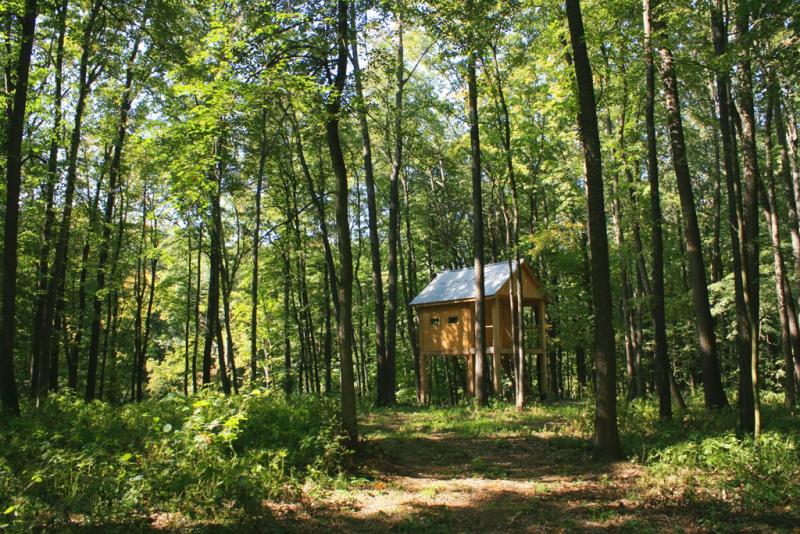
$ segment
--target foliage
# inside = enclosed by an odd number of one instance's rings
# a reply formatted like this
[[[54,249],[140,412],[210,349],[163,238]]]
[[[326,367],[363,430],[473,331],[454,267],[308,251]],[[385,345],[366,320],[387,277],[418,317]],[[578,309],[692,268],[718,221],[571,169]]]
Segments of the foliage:
[[[339,472],[345,453],[339,442],[339,424],[334,404],[326,399],[297,399],[290,404],[262,390],[258,389],[230,399],[210,390],[190,397],[168,395],[163,399],[118,407],[98,402],[88,404],[68,393],[49,398],[45,406],[3,425],[0,436],[0,504],[5,512],[2,522],[6,527],[37,526],[52,528],[71,523],[89,524],[144,520],[158,513],[174,513],[189,519],[213,518],[221,514],[260,513],[262,500],[291,498],[307,478],[322,480]]]

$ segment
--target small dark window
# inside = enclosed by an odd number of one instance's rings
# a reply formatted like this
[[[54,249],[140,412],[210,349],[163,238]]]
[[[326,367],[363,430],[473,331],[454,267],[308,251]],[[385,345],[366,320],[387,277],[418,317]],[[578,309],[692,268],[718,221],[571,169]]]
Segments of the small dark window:
[[[440,323],[440,321],[438,317],[432,317],[430,321],[430,324],[433,326],[438,326]]]
[[[449,317],[448,318],[448,324],[455,324],[459,322],[459,320],[458,316],[451,316]]]

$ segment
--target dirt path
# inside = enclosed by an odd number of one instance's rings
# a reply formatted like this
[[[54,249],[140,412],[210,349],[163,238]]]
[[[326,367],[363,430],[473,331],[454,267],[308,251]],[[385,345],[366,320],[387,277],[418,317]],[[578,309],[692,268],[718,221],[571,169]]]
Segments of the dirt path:
[[[466,437],[457,432],[420,429],[409,431],[416,414],[400,412],[371,416],[361,422],[365,443],[359,457],[363,482],[318,498],[310,497],[304,504],[273,512],[284,519],[287,529],[311,532],[530,532],[588,530],[653,531],[700,530],[692,517],[675,511],[644,506],[636,500],[636,483],[642,472],[639,466],[625,462],[609,465],[593,464],[586,440],[564,437],[547,429],[559,421],[537,421],[515,436]]]

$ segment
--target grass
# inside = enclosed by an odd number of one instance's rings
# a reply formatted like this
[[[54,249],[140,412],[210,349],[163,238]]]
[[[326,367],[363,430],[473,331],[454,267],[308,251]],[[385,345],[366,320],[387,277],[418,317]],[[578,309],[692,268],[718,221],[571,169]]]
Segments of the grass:
[[[640,533],[677,530],[726,532],[790,530],[800,523],[800,427],[776,395],[763,395],[765,430],[758,445],[737,430],[735,410],[707,413],[699,398],[689,399],[689,409],[667,422],[659,421],[655,403],[650,400],[619,404],[619,425],[628,460],[614,464],[598,464],[591,460],[592,403],[572,401],[534,405],[520,412],[500,402],[491,406],[364,408],[359,419],[364,442],[352,458],[341,448],[336,403],[330,400],[294,399],[289,403],[258,390],[232,399],[213,393],[187,398],[176,396],[117,408],[62,395],[52,398],[42,410],[28,410],[21,419],[0,424],[0,513],[0,530],[79,529],[138,531],[156,528],[201,531],[255,531],[480,532],[489,531],[610,529]],[[344,464],[356,467],[344,473]]]

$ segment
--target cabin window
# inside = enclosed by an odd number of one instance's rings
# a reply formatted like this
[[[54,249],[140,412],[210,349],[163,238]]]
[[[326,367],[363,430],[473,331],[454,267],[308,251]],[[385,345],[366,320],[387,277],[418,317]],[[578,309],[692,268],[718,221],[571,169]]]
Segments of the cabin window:
[[[433,326],[438,326],[440,323],[440,321],[438,317],[432,317],[430,320],[430,325]]]
[[[448,318],[448,324],[456,324],[460,321],[459,320],[458,316],[451,316],[449,317]]]

